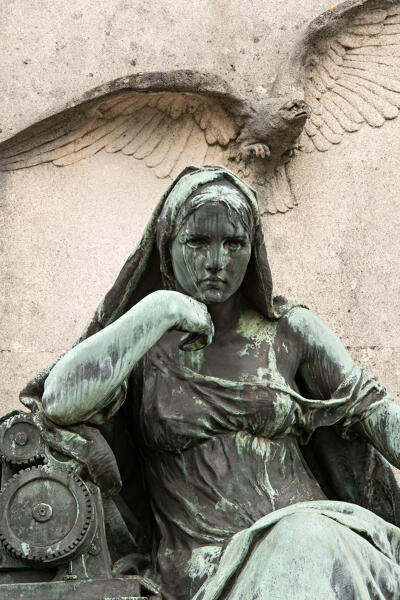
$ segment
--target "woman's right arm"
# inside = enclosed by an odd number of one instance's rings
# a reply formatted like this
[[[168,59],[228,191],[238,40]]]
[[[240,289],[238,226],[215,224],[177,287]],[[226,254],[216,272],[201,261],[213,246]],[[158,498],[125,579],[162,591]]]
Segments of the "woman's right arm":
[[[174,328],[207,336],[207,343],[211,341],[213,333],[213,326],[205,305],[178,292],[160,290],[150,294],[113,323],[74,347],[57,362],[46,379],[42,401],[44,410],[49,419],[60,425],[70,425],[88,420],[91,415],[105,407],[113,393],[127,377],[134,366],[167,330]]]

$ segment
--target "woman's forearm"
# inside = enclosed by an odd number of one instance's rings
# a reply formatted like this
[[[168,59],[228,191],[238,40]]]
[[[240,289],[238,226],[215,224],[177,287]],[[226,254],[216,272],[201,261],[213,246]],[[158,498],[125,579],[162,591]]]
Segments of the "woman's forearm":
[[[379,450],[390,463],[397,468],[400,468],[400,406],[396,404],[393,400],[389,399],[385,401],[365,419],[360,422],[356,425],[357,432],[363,436]]]
[[[158,291],[146,297],[116,321],[110,325],[71,349],[54,367],[46,380],[42,399],[44,411],[49,418],[60,425],[68,425],[87,420],[91,414],[107,405],[107,399],[121,384],[141,357],[150,349],[167,330],[174,326],[174,292]]]

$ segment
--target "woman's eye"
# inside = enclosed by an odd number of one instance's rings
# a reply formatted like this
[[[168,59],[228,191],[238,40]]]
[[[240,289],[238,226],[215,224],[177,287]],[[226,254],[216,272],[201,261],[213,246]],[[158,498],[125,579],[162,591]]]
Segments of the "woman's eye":
[[[195,238],[189,238],[186,242],[187,245],[192,248],[200,248],[206,245],[207,244],[207,240],[203,238],[197,237],[193,237]]]
[[[235,251],[241,248],[243,244],[240,240],[227,240],[225,243],[225,244],[231,251]]]

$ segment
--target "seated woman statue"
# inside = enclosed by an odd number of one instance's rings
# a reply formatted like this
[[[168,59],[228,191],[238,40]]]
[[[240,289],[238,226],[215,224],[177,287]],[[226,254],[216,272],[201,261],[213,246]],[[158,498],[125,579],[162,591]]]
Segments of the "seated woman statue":
[[[400,468],[400,409],[382,386],[356,364],[333,333],[308,308],[272,294],[272,284],[255,192],[233,173],[221,167],[188,167],[170,186],[156,208],[136,251],[131,255],[79,342],[52,367],[27,386],[21,397],[26,405],[39,402],[45,418],[61,431],[70,431],[67,444],[78,438],[80,424],[99,428],[114,451],[123,485],[111,515],[106,507],[106,520],[121,514],[131,535],[133,553],[150,556],[152,576],[160,583],[162,599],[172,600],[400,599],[400,540],[398,491],[389,463]],[[122,554],[128,551],[122,534],[113,546]],[[102,468],[99,456],[92,464],[92,472]],[[107,468],[102,478],[116,478]]]

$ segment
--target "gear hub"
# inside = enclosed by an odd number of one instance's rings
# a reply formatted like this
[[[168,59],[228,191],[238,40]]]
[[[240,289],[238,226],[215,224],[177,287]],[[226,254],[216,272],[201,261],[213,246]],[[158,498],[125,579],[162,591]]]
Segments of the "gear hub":
[[[44,452],[44,446],[37,428],[33,420],[31,413],[20,412],[6,420],[0,427],[0,450],[3,460],[12,468],[19,469],[43,463],[45,459]]]

